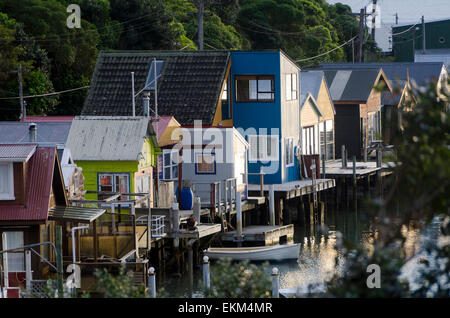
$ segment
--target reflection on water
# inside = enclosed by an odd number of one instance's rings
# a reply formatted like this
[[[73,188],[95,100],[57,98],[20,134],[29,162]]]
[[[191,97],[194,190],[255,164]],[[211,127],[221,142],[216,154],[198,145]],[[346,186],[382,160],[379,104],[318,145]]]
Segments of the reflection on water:
[[[378,234],[377,230],[374,226],[374,218],[364,211],[331,211],[326,212],[326,226],[295,225],[294,242],[302,244],[298,262],[271,263],[269,269],[275,266],[280,269],[280,288],[287,288],[324,283],[337,271],[342,271],[343,258],[340,252],[334,248],[336,241],[336,233],[340,232],[344,240],[356,244],[361,244],[370,251],[373,243]],[[201,268],[194,272],[194,287],[190,289],[187,274],[180,278],[171,277],[166,279],[164,283],[166,291],[173,297],[192,297],[201,297]],[[415,254],[423,241],[423,234],[411,226],[404,226],[402,232],[406,239],[405,253],[408,258]],[[337,258],[339,266],[334,266]],[[434,228],[429,232],[437,233]],[[430,236],[425,232],[426,237]]]

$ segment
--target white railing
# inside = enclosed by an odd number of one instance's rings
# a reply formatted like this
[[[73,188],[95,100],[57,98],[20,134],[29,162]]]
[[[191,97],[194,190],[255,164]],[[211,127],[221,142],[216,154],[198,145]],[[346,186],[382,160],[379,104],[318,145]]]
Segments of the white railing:
[[[164,236],[165,234],[165,226],[164,222],[165,220],[165,216],[161,215],[152,215],[151,220],[151,236],[155,238],[159,238]]]

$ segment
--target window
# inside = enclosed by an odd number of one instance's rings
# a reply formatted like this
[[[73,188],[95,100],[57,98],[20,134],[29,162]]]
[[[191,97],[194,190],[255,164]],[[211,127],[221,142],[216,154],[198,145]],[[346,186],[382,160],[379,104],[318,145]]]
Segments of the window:
[[[146,86],[147,90],[154,90],[155,86],[155,80],[154,82],[155,77],[155,73],[154,69],[155,65],[155,61],[153,60],[152,60],[146,82]],[[164,61],[157,60],[156,63],[156,72],[157,80],[158,82],[163,65]]]
[[[11,162],[0,162],[0,200],[14,200],[14,184],[13,167],[13,163]]]
[[[98,191],[109,192],[117,192],[128,193],[130,192],[129,181],[129,173],[100,173],[99,178]],[[112,195],[108,194],[103,195],[99,194],[97,199],[102,200]],[[122,198],[125,200],[128,200],[128,196]]]
[[[278,160],[278,136],[276,135],[270,136],[272,135],[249,135],[248,139],[250,146],[250,153],[249,157],[250,161],[255,161],[259,160],[261,161]]]
[[[174,180],[178,178],[178,164],[177,164],[175,159],[177,155],[177,152],[172,150],[164,150],[163,155],[163,170],[162,179],[165,180]]]
[[[236,100],[239,102],[253,102],[251,101],[261,102],[274,101],[275,96],[274,83],[274,76],[236,76]]]
[[[306,155],[317,154],[318,152],[317,145],[318,147],[318,142],[316,132],[316,130],[314,126],[311,126],[303,128],[303,135],[302,144],[303,150],[302,148],[302,153]]]
[[[293,138],[291,137],[287,138],[285,138],[285,150],[286,166],[293,166],[294,164],[294,151]]]
[[[195,173],[198,174],[215,174],[216,172],[215,154],[211,153],[213,154],[196,154],[196,169]]]
[[[286,86],[286,101],[292,100],[296,100],[297,98],[297,74],[286,74],[286,78],[285,76],[286,82],[285,81]]]
[[[320,151],[321,155],[325,155],[325,159],[327,160],[334,159],[334,153],[333,122],[332,120],[328,120],[319,124],[320,140]]]
[[[228,77],[228,78],[224,85],[224,88],[221,99],[222,115],[223,120],[227,119],[231,119],[231,107],[230,96],[230,92],[228,88],[230,87],[229,83],[230,81],[230,77]]]
[[[22,247],[24,244],[24,235],[23,231],[5,232],[6,236],[6,247],[3,241],[3,249],[10,249]],[[8,270],[11,272],[20,272],[24,271],[24,252],[15,252],[13,253],[8,253]]]
[[[369,144],[374,141],[378,139],[378,135],[380,134],[380,112],[376,111],[378,112],[369,113],[368,116],[368,140]]]

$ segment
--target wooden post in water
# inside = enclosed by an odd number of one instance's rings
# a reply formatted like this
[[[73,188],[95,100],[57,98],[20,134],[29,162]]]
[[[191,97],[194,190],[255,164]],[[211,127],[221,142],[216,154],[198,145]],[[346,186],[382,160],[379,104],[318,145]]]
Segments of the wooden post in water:
[[[210,288],[210,271],[209,260],[208,256],[204,256],[203,259],[203,278],[204,286],[208,291]]]
[[[277,267],[274,267],[272,270],[272,297],[275,298],[279,298],[279,271]]]
[[[275,200],[274,185],[272,184],[270,185],[269,186],[269,209],[270,221],[270,225],[273,226],[275,225]]]

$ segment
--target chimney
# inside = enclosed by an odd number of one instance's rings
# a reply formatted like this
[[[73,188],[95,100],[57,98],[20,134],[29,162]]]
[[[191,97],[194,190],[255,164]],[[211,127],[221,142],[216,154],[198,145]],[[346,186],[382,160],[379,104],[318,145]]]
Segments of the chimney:
[[[143,102],[143,111],[144,117],[149,117],[150,109],[149,102],[150,98],[149,97],[149,93],[147,92],[144,93]]]
[[[37,130],[37,125],[35,123],[31,123],[29,126],[29,141],[32,142],[36,142]]]

